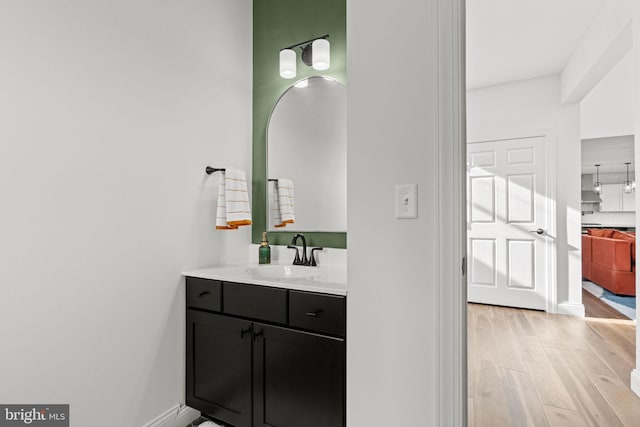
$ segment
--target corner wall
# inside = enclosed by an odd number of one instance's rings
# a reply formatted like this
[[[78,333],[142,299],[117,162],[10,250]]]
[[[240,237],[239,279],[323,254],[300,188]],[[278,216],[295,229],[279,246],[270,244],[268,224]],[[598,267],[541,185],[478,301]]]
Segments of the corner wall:
[[[399,7],[397,3],[380,0],[349,0],[347,4],[348,88],[347,112],[348,172],[348,283],[347,416],[348,426],[438,426],[438,277],[438,204],[431,201],[438,199],[438,13],[436,0],[407,0]],[[394,218],[394,190],[395,184],[418,184],[418,219],[398,220]]]
[[[473,141],[528,136],[534,133],[550,133],[551,148],[555,155],[555,164],[550,166],[556,171],[556,231],[550,233],[555,237],[556,247],[556,277],[558,313],[583,315],[581,288],[581,220],[580,202],[581,180],[581,155],[579,106],[575,104],[560,105],[560,83],[558,75],[546,78],[536,79],[467,91],[467,141]]]
[[[246,258],[252,230],[214,231],[217,178],[204,175],[205,166],[234,166],[251,172],[251,0],[83,1],[79,0],[37,1],[5,0],[0,7],[0,192],[2,199],[0,230],[0,336],[2,340],[0,403],[69,403],[72,426],[113,427],[139,427],[184,400],[184,283],[179,274],[185,269]]]
[[[629,89],[633,87],[633,55],[630,50],[611,70],[583,99],[580,103],[581,126],[580,139],[598,138],[627,135],[632,135],[634,131],[633,106],[633,90]]]

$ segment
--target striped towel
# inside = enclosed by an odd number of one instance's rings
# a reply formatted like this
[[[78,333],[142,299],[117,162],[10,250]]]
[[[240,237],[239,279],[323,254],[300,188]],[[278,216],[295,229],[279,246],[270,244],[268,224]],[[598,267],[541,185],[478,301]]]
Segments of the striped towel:
[[[222,179],[218,186],[218,203],[216,219],[216,229],[236,229],[240,226],[245,225],[251,225],[251,214],[245,172],[227,168],[222,174]]]
[[[286,224],[295,223],[294,208],[294,188],[293,181],[289,179],[281,178],[274,182],[273,202],[274,210],[274,227],[284,227]]]

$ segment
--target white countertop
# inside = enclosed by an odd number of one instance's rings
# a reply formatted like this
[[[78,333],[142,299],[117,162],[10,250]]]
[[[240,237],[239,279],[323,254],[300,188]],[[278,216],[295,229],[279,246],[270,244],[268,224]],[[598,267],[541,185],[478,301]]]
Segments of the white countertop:
[[[298,290],[338,295],[347,295],[346,281],[346,268],[325,266],[315,267],[306,267],[310,269],[317,269],[315,276],[302,278],[265,278],[255,273],[256,269],[267,268],[276,264],[263,265],[255,264],[246,264],[242,265],[224,265],[185,271],[181,274],[185,276],[239,283],[242,283]]]

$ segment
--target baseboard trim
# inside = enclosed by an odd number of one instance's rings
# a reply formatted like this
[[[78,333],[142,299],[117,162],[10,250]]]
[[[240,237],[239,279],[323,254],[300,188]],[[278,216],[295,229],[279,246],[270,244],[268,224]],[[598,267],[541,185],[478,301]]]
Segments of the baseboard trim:
[[[557,309],[557,314],[567,315],[581,317],[585,317],[585,309],[583,304],[571,303],[566,302],[558,304]]]
[[[200,412],[183,404],[176,404],[176,405],[162,413],[151,421],[143,425],[143,427],[185,427],[200,416]]]
[[[636,395],[640,396],[640,372],[636,369],[634,369],[631,373],[630,377],[630,381],[631,389]]]

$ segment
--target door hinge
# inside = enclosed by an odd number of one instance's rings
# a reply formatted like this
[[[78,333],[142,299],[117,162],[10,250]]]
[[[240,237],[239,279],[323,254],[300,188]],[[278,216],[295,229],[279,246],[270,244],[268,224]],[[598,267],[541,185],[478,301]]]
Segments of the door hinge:
[[[467,269],[466,260],[466,256],[462,258],[462,263],[461,268],[463,277],[464,276],[466,276],[466,267]]]

